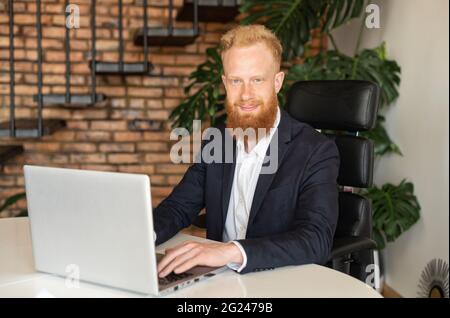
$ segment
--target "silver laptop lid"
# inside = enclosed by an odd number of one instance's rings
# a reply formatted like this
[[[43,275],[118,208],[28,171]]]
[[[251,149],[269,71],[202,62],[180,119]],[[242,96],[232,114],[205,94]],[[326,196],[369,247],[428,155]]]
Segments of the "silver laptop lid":
[[[103,172],[32,166],[24,166],[28,210],[30,221],[35,266],[38,271],[67,276],[69,271],[77,269],[81,280],[144,293],[158,294],[158,289],[150,191],[150,179],[145,175]]]

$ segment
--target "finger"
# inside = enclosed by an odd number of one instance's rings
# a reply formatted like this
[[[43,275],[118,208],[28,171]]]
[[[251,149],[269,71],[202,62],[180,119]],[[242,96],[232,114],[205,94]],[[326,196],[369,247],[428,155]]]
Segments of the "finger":
[[[169,274],[182,264],[191,259],[194,258],[198,257],[201,251],[199,248],[193,248],[187,252],[177,257],[162,270],[159,275],[160,277],[164,277]]]
[[[176,249],[186,245],[189,244],[194,243],[194,241],[192,241],[188,240],[190,241],[185,241],[179,244],[172,247],[169,247],[165,249],[165,254],[167,254]]]
[[[187,260],[183,263],[173,269],[174,273],[179,274],[179,273],[183,273],[189,270],[198,265],[203,265],[203,255],[201,254],[197,254],[196,256]]]
[[[173,259],[182,254],[183,254],[191,249],[195,247],[195,244],[182,244],[173,248],[169,251],[168,252],[158,264],[157,269],[158,267],[158,272],[161,272],[168,264],[172,262]]]

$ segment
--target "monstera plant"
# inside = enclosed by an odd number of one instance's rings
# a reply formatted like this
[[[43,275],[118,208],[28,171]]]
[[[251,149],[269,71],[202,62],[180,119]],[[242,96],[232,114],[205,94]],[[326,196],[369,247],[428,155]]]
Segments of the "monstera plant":
[[[255,23],[262,24],[274,31],[282,43],[284,49],[283,66],[287,66],[285,83],[279,95],[280,105],[284,105],[284,96],[293,82],[301,80],[367,80],[377,83],[381,89],[380,108],[375,129],[363,134],[374,141],[376,155],[381,156],[389,154],[402,155],[400,149],[392,140],[384,127],[385,118],[381,115],[399,96],[398,90],[401,70],[398,64],[387,57],[386,46],[383,42],[376,48],[359,50],[361,34],[358,38],[357,48],[353,55],[346,55],[340,52],[331,33],[332,30],[355,18],[362,16],[367,3],[363,0],[296,0],[292,1],[276,0],[244,0],[239,10],[246,15],[239,23],[243,25]],[[185,89],[186,99],[170,113],[173,127],[185,127],[191,131],[193,119],[208,121],[211,126],[227,120],[224,106],[225,96],[221,81],[223,70],[218,47],[207,49],[206,61],[190,74],[190,83]],[[397,185],[385,184],[380,187],[374,186],[362,192],[372,199],[374,211],[373,219],[374,235],[380,249],[395,239],[412,226],[420,218],[420,206],[414,192],[413,184],[404,180]],[[328,37],[334,48],[311,57],[308,53],[308,45],[313,29],[322,37]]]

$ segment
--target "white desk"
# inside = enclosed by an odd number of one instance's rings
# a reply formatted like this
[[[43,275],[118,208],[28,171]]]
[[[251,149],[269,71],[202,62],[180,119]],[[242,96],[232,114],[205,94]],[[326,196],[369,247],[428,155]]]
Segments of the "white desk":
[[[213,297],[217,298],[240,297],[262,298],[267,297],[382,297],[377,292],[363,283],[349,276],[325,267],[314,265],[306,265],[280,268],[275,270],[241,275],[229,270],[209,279],[172,293],[169,297]],[[0,297],[144,297],[142,295],[88,283],[81,282],[78,288],[68,288],[65,283],[65,279],[47,274],[35,272],[33,265],[32,251],[28,218],[12,218],[8,219],[0,219]],[[178,235],[158,247],[159,251],[167,247],[188,239],[201,241],[201,238],[182,234]]]

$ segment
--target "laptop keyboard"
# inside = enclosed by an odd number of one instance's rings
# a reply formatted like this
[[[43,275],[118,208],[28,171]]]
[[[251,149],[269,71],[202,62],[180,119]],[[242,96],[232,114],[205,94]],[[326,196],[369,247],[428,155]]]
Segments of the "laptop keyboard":
[[[173,272],[164,277],[163,278],[159,277],[159,285],[165,285],[184,279],[193,275],[192,273],[184,273],[176,274]]]

